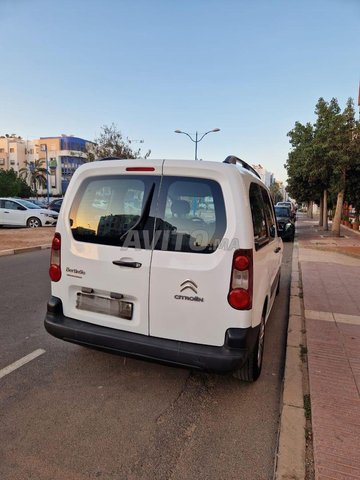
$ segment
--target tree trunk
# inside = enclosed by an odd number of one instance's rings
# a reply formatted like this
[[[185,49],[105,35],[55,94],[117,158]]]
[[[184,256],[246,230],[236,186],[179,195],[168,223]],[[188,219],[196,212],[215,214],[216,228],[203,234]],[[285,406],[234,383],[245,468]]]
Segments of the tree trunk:
[[[309,212],[310,212],[309,216],[312,220],[313,218],[313,201],[310,201],[309,208]]]
[[[324,208],[323,201],[323,197],[321,197],[320,200],[320,204],[319,209],[320,207],[319,223],[319,227],[322,227],[323,225],[323,206]]]
[[[344,196],[344,191],[339,191],[337,197],[337,201],[335,214],[333,219],[332,228],[332,233],[336,236],[340,236],[340,224],[342,211]]]
[[[329,230],[328,225],[328,206],[327,195],[327,191],[325,188],[323,195],[323,230],[327,231]]]

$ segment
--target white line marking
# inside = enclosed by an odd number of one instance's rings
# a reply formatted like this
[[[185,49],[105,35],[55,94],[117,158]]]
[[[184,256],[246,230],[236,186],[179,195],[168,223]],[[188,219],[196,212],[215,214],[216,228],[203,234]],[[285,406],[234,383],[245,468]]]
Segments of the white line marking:
[[[45,350],[41,349],[37,349],[31,353],[0,370],[0,379],[5,376],[17,369],[41,355],[45,353]]]

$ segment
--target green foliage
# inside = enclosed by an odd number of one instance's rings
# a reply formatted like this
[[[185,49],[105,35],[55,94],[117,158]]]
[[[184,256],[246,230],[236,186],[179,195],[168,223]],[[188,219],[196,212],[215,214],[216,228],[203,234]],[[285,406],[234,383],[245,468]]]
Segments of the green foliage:
[[[40,159],[32,162],[25,161],[26,166],[20,169],[19,173],[21,178],[27,181],[28,184],[32,187],[33,191],[36,196],[39,188],[46,188],[46,174],[47,172],[45,166],[45,159]]]
[[[308,123],[304,126],[299,122],[295,122],[295,126],[288,134],[292,148],[289,153],[285,167],[288,173],[288,190],[291,196],[300,201],[314,201],[318,204],[322,190],[329,190],[330,204],[335,204],[337,195],[349,183],[349,172],[353,170],[357,172],[360,167],[360,123],[356,121],[353,100],[349,99],[343,112],[341,112],[338,102],[334,97],[329,103],[320,97],[315,108],[316,120],[314,124]]]
[[[281,192],[279,183],[277,182],[273,182],[270,187],[269,189],[273,200],[275,204],[276,203],[279,202],[283,200],[283,196]]]
[[[345,200],[355,208],[356,216],[356,220],[359,221],[360,211],[360,162],[354,166],[348,171],[346,183]]]
[[[113,122],[110,126],[105,125],[101,127],[101,132],[99,137],[94,140],[95,145],[90,145],[87,150],[87,155],[88,161],[93,161],[98,158],[111,157],[116,157],[126,159],[133,159],[141,157],[141,149],[134,151],[130,148],[129,141],[123,139],[121,132],[117,128]],[[145,155],[145,159],[150,155],[151,151],[149,150]]]
[[[5,197],[20,197],[24,198],[28,197],[32,195],[31,189],[22,178],[20,178],[16,172],[12,169],[8,170],[0,170],[0,196]]]
[[[312,124],[308,123],[304,125],[297,121],[294,128],[288,134],[292,148],[289,153],[287,163],[285,164],[288,174],[288,183],[287,190],[292,198],[296,198],[298,202],[317,201],[320,197],[320,193],[322,188],[317,181],[312,172],[312,165],[314,161],[314,149],[313,145],[314,139],[314,128]]]

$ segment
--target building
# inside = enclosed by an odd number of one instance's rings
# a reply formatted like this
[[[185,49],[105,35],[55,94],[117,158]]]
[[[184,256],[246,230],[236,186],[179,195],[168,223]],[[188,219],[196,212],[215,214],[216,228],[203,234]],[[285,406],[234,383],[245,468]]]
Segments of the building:
[[[65,193],[71,178],[76,169],[85,162],[87,158],[86,153],[87,147],[93,142],[74,136],[61,135],[60,137],[41,137],[33,141],[40,149],[39,158],[43,158],[48,161],[50,177],[49,179],[51,195],[62,195]]]
[[[71,178],[76,169],[85,162],[87,158],[86,151],[89,145],[94,143],[72,135],[63,135],[56,137],[42,137],[32,140],[25,140],[20,137],[7,135],[0,138],[0,169],[8,169],[13,168],[17,173],[22,168],[27,167],[36,160],[42,159],[44,167],[48,164],[49,178],[49,195],[54,196],[62,195],[65,193]],[[48,191],[39,189],[39,194],[46,194]]]
[[[0,136],[0,169],[7,170],[12,169],[18,172],[21,168],[25,166],[26,154],[26,142],[20,137],[14,134],[8,135]]]
[[[260,176],[262,178],[261,179],[267,187],[270,187],[273,182],[275,181],[274,174],[266,170],[262,165],[258,164],[259,165],[252,165],[252,166]]]
[[[286,190],[286,186],[285,186],[284,182],[280,181],[277,181],[277,182],[279,186],[280,192],[283,198],[283,202],[284,201],[288,200],[288,194]]]

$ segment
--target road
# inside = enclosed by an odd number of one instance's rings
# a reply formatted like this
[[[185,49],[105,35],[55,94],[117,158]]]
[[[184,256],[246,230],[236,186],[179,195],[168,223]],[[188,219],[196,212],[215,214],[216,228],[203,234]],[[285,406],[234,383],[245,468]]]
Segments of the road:
[[[0,379],[0,480],[82,480],[89,479],[112,480],[189,480],[216,479],[265,480],[273,478],[278,429],[290,282],[292,245],[284,244],[285,250],[280,292],[267,325],[263,371],[259,380],[253,384],[240,383],[229,375],[221,376],[174,368],[108,354],[69,344],[49,336],[42,326],[50,288],[47,274],[49,251],[41,251],[0,258],[0,372],[18,360],[39,349],[46,351]]]

